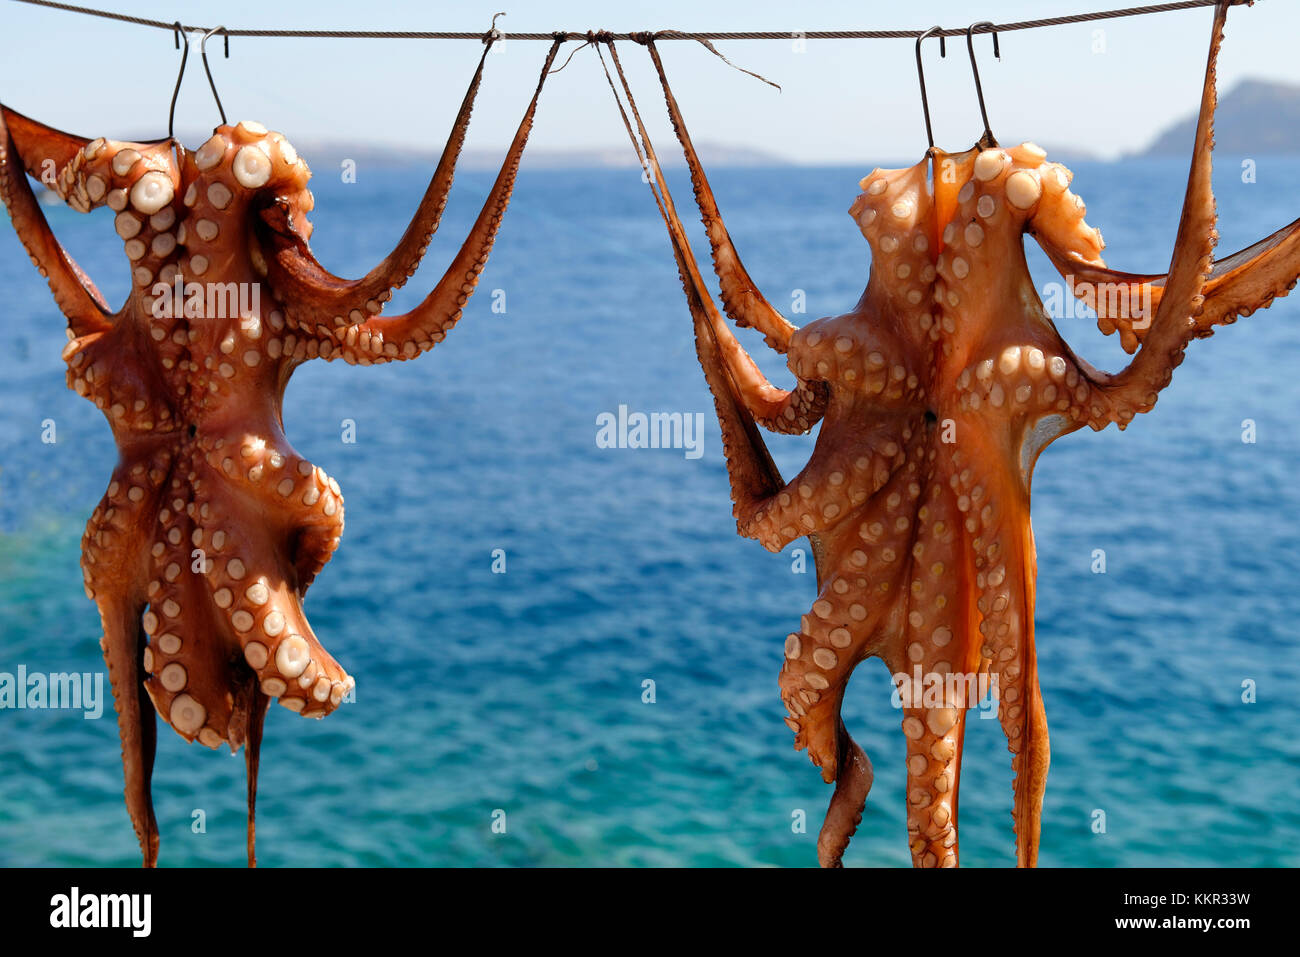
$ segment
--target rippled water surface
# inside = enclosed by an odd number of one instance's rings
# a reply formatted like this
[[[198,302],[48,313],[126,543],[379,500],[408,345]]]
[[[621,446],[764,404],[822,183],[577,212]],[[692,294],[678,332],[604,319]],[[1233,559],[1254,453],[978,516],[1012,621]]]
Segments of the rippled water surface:
[[[296,448],[339,480],[347,500],[347,534],[306,601],[316,632],[358,681],[358,701],[318,724],[273,707],[267,726],[259,815],[260,858],[265,865],[810,865],[829,789],[791,742],[776,689],[783,638],[814,599],[813,575],[735,535],[719,441],[668,245],[650,197],[634,171],[525,172],[478,292],[452,336],[420,361],[370,368],[314,362],[297,372],[286,395],[285,427]],[[1297,539],[1300,390],[1300,301],[1288,299],[1193,346],[1155,411],[1126,430],[1069,435],[1041,458],[1035,481],[1039,663],[1053,747],[1040,862],[1048,865],[1298,865],[1300,814],[1293,798],[1300,764]],[[0,364],[0,671],[101,671],[97,613],[80,588],[78,538],[116,460],[102,415],[63,386],[63,322],[8,226],[0,228],[0,284],[6,333]],[[116,722],[67,711],[0,711],[0,864],[134,864],[139,855],[123,804]],[[855,169],[713,170],[716,193],[749,269],[778,307],[805,291],[808,319],[848,310],[866,282],[867,247],[845,213],[867,164]],[[243,760],[185,743],[163,727],[154,784],[164,865],[243,864]],[[1118,269],[1162,272],[1169,262],[1186,163],[1080,165],[1075,181]],[[362,169],[354,186],[317,172],[314,250],[336,272],[355,276],[386,254],[418,201],[428,171]],[[903,740],[883,665],[861,666],[845,700],[846,723],[874,761],[877,779],[847,864],[905,865]],[[961,793],[963,863],[1012,864],[1010,759],[995,720],[969,723]],[[1225,253],[1261,237],[1293,217],[1300,161],[1260,159],[1257,184],[1240,183],[1238,161],[1221,156],[1217,178]],[[595,417],[623,404],[635,411],[705,412],[704,452],[597,449]],[[127,267],[106,212],[89,216],[51,209],[53,225],[114,302],[127,291]],[[475,215],[491,176],[463,173],[426,265],[396,300],[409,307],[435,282]],[[1063,334],[1094,362],[1115,369],[1124,356],[1087,318],[1061,318]],[[770,444],[787,477],[806,460],[812,439],[775,437]],[[42,420],[56,420],[57,444],[40,442]],[[492,574],[492,550],[505,549],[507,574]],[[343,419],[356,422],[356,444],[341,442]],[[1106,574],[1092,573],[1094,549],[1106,550]],[[1242,443],[1243,419],[1255,421],[1257,442]],[[505,290],[505,314],[491,312],[494,289]],[[506,812],[507,833],[492,833],[494,811]],[[809,816],[808,834],[790,826],[799,809]],[[1056,278],[1035,251],[1036,279]],[[642,703],[644,681],[655,681],[656,703]],[[763,360],[770,375],[787,382],[779,361]]]

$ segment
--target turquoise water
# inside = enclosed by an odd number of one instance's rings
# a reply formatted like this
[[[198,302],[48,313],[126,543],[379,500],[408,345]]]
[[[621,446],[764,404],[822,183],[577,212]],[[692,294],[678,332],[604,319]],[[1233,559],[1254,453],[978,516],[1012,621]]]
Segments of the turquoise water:
[[[783,638],[813,600],[814,578],[735,534],[711,402],[694,357],[690,322],[658,215],[636,171],[524,172],[479,292],[451,337],[419,361],[372,368],[313,362],[295,375],[284,414],[294,446],[339,480],[347,500],[347,534],[306,602],[317,634],[358,681],[357,702],[318,724],[273,707],[267,726],[259,811],[259,852],[263,865],[811,865],[829,787],[791,742],[776,689]],[[1300,390],[1300,300],[1289,299],[1192,347],[1156,409],[1123,432],[1076,433],[1040,459],[1033,498],[1039,562],[1038,650],[1053,747],[1040,862],[1046,865],[1299,865],[1300,811],[1293,800],[1300,764],[1300,589],[1296,588]],[[0,672],[100,670],[97,615],[79,587],[78,538],[116,459],[103,417],[63,385],[61,318],[7,226],[0,234],[6,348],[0,352]],[[58,710],[0,711],[0,864],[134,865],[139,855],[122,801],[116,722]],[[714,170],[714,184],[733,236],[755,277],[779,307],[804,289],[808,319],[849,309],[865,284],[868,251],[846,211],[870,162],[853,169]],[[243,760],[187,744],[162,727],[154,786],[165,866],[243,864]],[[1076,184],[1117,268],[1157,272],[1169,262],[1186,163],[1079,166]],[[380,259],[400,233],[423,188],[426,170],[362,168],[355,186],[317,178],[314,249],[335,271],[353,276]],[[861,666],[845,702],[846,723],[874,761],[877,778],[848,865],[906,865],[903,741],[883,665]],[[997,867],[1012,864],[1010,761],[996,721],[970,722],[961,793],[963,863]],[[1241,183],[1237,158],[1219,158],[1222,250],[1233,251],[1294,217],[1300,161],[1259,158],[1257,184]],[[704,451],[597,449],[596,415],[629,409],[705,413]],[[125,295],[129,275],[106,212],[88,217],[54,209],[55,227],[113,302]],[[398,295],[397,306],[413,304],[436,279],[467,229],[491,177],[464,173],[423,271]],[[1085,318],[1061,319],[1063,334],[1094,362],[1115,369],[1123,354]],[[771,447],[787,477],[806,460],[812,439],[773,437]],[[45,418],[57,422],[57,444],[40,443]],[[341,420],[356,421],[357,443],[341,442]],[[507,574],[492,574],[493,549],[505,549]],[[1106,550],[1106,574],[1090,571],[1096,548]],[[493,289],[505,290],[506,313],[491,312]],[[1241,442],[1246,418],[1256,421],[1257,443]],[[796,810],[809,817],[807,834],[791,830]],[[1106,812],[1106,834],[1092,833],[1094,811]],[[1241,702],[1243,681],[1255,682],[1256,703]],[[655,703],[642,703],[645,680],[655,681]],[[506,834],[491,829],[496,810],[505,811]],[[1035,256],[1040,282],[1056,276]],[[763,363],[783,383],[779,361]]]

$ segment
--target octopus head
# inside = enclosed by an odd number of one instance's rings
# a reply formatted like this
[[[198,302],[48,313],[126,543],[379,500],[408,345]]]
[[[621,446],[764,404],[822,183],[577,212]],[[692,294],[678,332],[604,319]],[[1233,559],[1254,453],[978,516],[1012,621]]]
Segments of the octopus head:
[[[228,220],[243,211],[252,219],[269,225],[272,230],[296,241],[306,242],[313,230],[307,216],[315,204],[308,185],[311,170],[284,136],[254,121],[246,120],[235,124],[217,127],[211,138],[189,157],[192,162],[192,182],[185,199],[186,206],[209,205],[217,215]]]

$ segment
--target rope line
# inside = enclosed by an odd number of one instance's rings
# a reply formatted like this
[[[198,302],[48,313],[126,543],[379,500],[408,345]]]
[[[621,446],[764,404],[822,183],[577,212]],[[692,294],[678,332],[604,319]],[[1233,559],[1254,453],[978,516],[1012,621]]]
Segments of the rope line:
[[[927,31],[921,30],[684,32],[675,30],[663,30],[658,32],[601,33],[602,38],[643,42],[648,38],[655,40],[692,40],[700,42],[715,40],[866,39],[915,39]],[[973,33],[1016,31],[1186,10],[1215,5],[1218,0],[1178,0],[1170,2],[999,24],[978,24]],[[485,40],[485,34],[472,32],[245,29],[219,29],[227,37],[259,37],[355,39]],[[48,0],[13,0],[22,3],[173,32],[176,23],[139,17]],[[590,32],[560,31],[545,33],[497,33],[499,37],[515,40],[588,40]],[[942,29],[936,35],[947,37],[966,36],[967,27]],[[207,33],[218,28],[208,26],[182,24],[183,31]],[[1228,0],[1231,6],[1252,5],[1256,0]]]

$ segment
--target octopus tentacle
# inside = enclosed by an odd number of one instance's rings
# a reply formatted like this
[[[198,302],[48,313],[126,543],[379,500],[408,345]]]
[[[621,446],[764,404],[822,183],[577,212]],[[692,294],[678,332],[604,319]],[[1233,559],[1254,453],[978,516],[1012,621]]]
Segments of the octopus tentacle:
[[[1139,331],[1145,324],[1139,295],[1142,276],[1123,276],[1122,282],[1104,288],[1098,293],[1097,280],[1104,275],[1119,279],[1121,275],[1108,269],[1101,255],[1104,243],[1101,233],[1085,221],[1086,206],[1081,197],[1070,190],[1074,173],[1061,164],[1044,163],[1038,171],[1038,181],[1041,192],[1026,223],[1026,230],[1037,242],[1057,269],[1070,283],[1070,292],[1098,311],[1099,327],[1107,335],[1119,328],[1124,349],[1132,353],[1139,343]]]
[[[1013,812],[1018,866],[1035,866],[1037,856],[1043,795],[1049,763],[1049,740],[1037,676],[1033,608],[1036,575],[1032,531],[1010,516],[1001,532],[988,536],[993,539],[988,549],[998,548],[998,555],[989,558],[980,576],[983,617],[980,628],[986,642],[981,652],[991,663],[990,670],[998,675],[999,718],[1013,756],[1012,766],[1015,774]]]
[[[1049,740],[1038,681],[1034,637],[1036,558],[1029,512],[1028,487],[1017,472],[1006,468],[990,471],[982,465],[954,475],[953,490],[968,502],[970,563],[975,572],[980,643],[977,660],[983,660],[996,683],[1000,722],[1011,750],[1015,775],[1013,812],[1019,866],[1035,866],[1043,797],[1049,761]],[[990,440],[971,434],[964,454],[977,464],[997,461]]]
[[[270,700],[261,690],[255,678],[251,678],[245,686],[244,693],[252,699],[248,708],[249,720],[245,741],[245,755],[247,782],[247,858],[249,867],[257,867],[255,848],[256,838],[255,814],[260,756],[265,716],[268,709]]]
[[[907,782],[906,787],[908,836],[913,865],[917,867],[957,867],[959,862],[957,807],[961,752],[966,716],[963,703],[955,702],[936,706],[904,709],[903,733],[907,741]]]
[[[343,333],[338,350],[327,358],[341,357],[350,363],[371,363],[413,358],[442,340],[460,318],[485,266],[512,194],[521,160],[529,137],[544,84],[561,42],[557,40],[550,48],[533,96],[521,121],[492,188],[469,234],[442,278],[422,303],[408,313],[391,317],[374,317],[347,328]]]
[[[240,663],[231,657],[224,642],[207,641],[205,635],[221,631],[219,618],[211,610],[201,571],[195,572],[191,558],[192,522],[188,488],[167,490],[183,497],[169,501],[158,509],[156,539],[152,546],[152,579],[149,585],[149,608],[142,618],[150,640],[144,656],[145,671],[151,676],[144,685],[161,717],[184,738],[214,749],[230,739],[240,723],[236,716],[236,702],[228,692],[241,678]],[[171,510],[177,500],[183,505],[176,511]],[[238,739],[231,741],[232,748],[238,747]]]
[[[790,360],[792,371],[800,377],[796,389],[786,390],[775,386],[768,380],[719,315],[708,298],[700,301],[707,303],[704,314],[721,358],[725,362],[729,376],[746,408],[758,424],[774,432],[801,434],[806,432],[824,416],[829,396],[825,382],[803,376],[794,356]],[[665,202],[666,212],[676,223],[677,243],[689,252],[689,246],[669,197]],[[693,274],[688,281],[707,297],[706,287],[692,258],[687,268]]]
[[[910,518],[921,495],[924,449],[917,435],[905,450],[904,460],[874,498],[884,509],[883,521],[860,508],[848,514],[828,543],[824,574],[819,579],[819,596],[801,620],[800,632],[787,636],[780,685],[796,750],[807,748],[811,761],[821,769],[824,781],[833,782],[849,758],[843,748],[851,743],[843,729],[840,717],[841,700],[851,673],[863,659],[897,642],[897,637],[906,626],[905,606],[909,589],[903,587],[913,560],[908,546],[913,532]],[[840,814],[843,804],[833,799],[831,808]],[[837,824],[833,831],[848,839]]]
[[[283,304],[283,319],[301,341],[311,344],[321,357],[365,364],[413,358],[443,339],[457,322],[487,260],[511,194],[545,79],[559,45],[559,40],[551,48],[534,95],[518,129],[492,189],[470,233],[450,267],[430,295],[410,313],[385,319],[377,318],[394,289],[403,285],[423,256],[441,218],[481,76],[483,60],[479,64],[421,206],[395,252],[365,278],[351,282],[331,275],[314,259],[307,244],[309,225],[294,218],[291,204],[277,199],[261,213],[268,230],[260,230],[269,253],[261,264],[276,296]]]
[[[1034,234],[1055,267],[1068,282],[1070,293],[1096,311],[1099,329],[1107,336],[1119,331],[1122,348],[1130,354],[1135,352],[1149,330],[1153,314],[1163,292],[1163,275],[1133,274],[1107,268],[1099,262],[1089,263],[1064,255],[1041,235]]]
[[[48,172],[60,173],[70,166],[92,141],[89,137],[78,136],[50,127],[7,107],[0,107],[0,121],[7,129],[10,146],[14,149],[20,165],[32,176],[45,182]],[[55,182],[62,182],[61,175]],[[92,159],[97,150],[91,152]]]
[[[692,257],[681,261],[686,264],[682,282],[694,285],[704,307],[703,315],[709,324],[710,335],[721,359],[725,364],[729,378],[745,408],[758,424],[772,431],[788,433],[804,433],[824,416],[828,398],[825,382],[802,379],[794,390],[780,389],[769,382],[721,318],[708,295],[697,265]],[[678,235],[674,242],[684,248],[689,257],[689,247],[669,198],[665,202],[667,215],[675,222]]]
[[[103,627],[101,646],[106,661],[118,719],[124,771],[126,805],[142,850],[144,867],[156,866],[159,838],[150,792],[156,733],[152,701],[143,693],[145,638],[140,617],[146,603],[142,560],[133,543],[145,533],[162,492],[161,485],[171,461],[169,454],[160,450],[129,467],[119,465],[105,494],[89,520],[82,541],[82,566],[87,595],[96,602]]]
[[[766,300],[748,274],[730,238],[675,98],[670,87],[656,46],[651,40],[646,45],[660,79],[670,118],[688,164],[697,204],[709,238],[715,271],[719,278],[723,307],[726,313],[738,326],[755,328],[763,334],[769,346],[780,353],[786,352],[796,327]]]
[[[873,782],[873,768],[866,754],[849,735],[841,719],[837,728],[838,749],[840,762],[836,772],[835,787],[818,838],[818,857],[820,866],[830,868],[842,867],[842,857],[862,818],[863,810]]]
[[[221,471],[225,490],[236,489],[241,500],[238,506],[204,497],[199,509],[208,542],[212,543],[217,531],[222,531],[219,547],[223,547],[227,538],[238,531],[222,524],[222,520],[231,518],[237,508],[251,505],[277,517],[275,523],[292,542],[288,555],[293,571],[293,583],[302,594],[331,558],[344,531],[344,502],[338,482],[318,467],[295,453],[281,437],[257,437],[241,430],[204,444],[206,465]]]
[[[829,390],[825,382],[813,380],[800,380],[792,390],[779,389],[767,383],[758,387],[761,394],[760,402],[755,402],[749,389],[744,393],[747,405],[755,416],[757,423],[772,432],[784,434],[805,434],[824,417],[829,397]]]
[[[1269,307],[1276,298],[1287,296],[1300,277],[1300,220],[1296,220],[1248,247],[1214,261],[1205,285],[1202,309],[1195,319],[1195,338],[1205,338],[1212,335],[1216,326],[1234,323],[1241,316],[1249,317],[1257,310]],[[1100,329],[1109,334],[1120,328],[1124,349],[1132,354],[1144,339],[1151,325],[1150,318],[1165,292],[1165,274],[1133,274],[1105,268],[1077,266],[1048,253],[1061,274],[1074,277],[1076,294],[1097,311]]]
[[[143,867],[156,867],[159,847],[159,834],[151,797],[151,782],[156,746],[155,711],[150,698],[142,692],[144,676],[141,659],[144,642],[139,619],[144,603],[125,603],[113,596],[97,599],[103,630],[101,646],[106,662],[117,715],[124,770],[124,793],[128,812],[141,847]]]
[[[128,209],[148,217],[159,213],[173,201],[177,184],[175,142],[171,140],[139,142],[118,141],[101,138],[90,140],[55,130],[5,108],[0,108],[20,161],[29,174],[45,183],[74,210],[84,213],[107,205],[119,214]],[[119,220],[116,227],[123,238],[129,240]]]
[[[786,433],[804,433],[824,415],[829,395],[825,382],[802,377],[794,390],[779,389],[770,383],[719,316],[705,285],[666,182],[654,148],[640,115],[612,41],[609,48],[640,136],[639,143],[610,79],[610,83],[628,132],[638,153],[654,178],[652,189],[669,234],[681,280],[688,296],[697,298],[701,314],[711,326],[711,337],[720,356],[726,365],[731,386],[753,419],[769,430]],[[786,352],[789,344],[783,340],[780,352]],[[801,372],[792,365],[792,371]]]
[[[981,660],[969,637],[975,612],[966,552],[973,509],[979,507],[969,489],[958,491],[965,462],[963,454],[943,445],[927,454],[928,481],[914,511],[913,528],[895,526],[914,540],[910,553],[907,613],[899,646],[890,648],[884,656],[900,685],[904,715],[902,727],[907,744],[907,796],[909,843],[914,865],[921,867],[958,865],[957,800],[966,709],[976,704],[974,681]]]
[[[642,137],[659,191],[656,196],[667,230],[683,288],[693,320],[696,351],[717,411],[735,516],[739,516],[775,493],[785,484],[757,430],[753,410],[744,390],[744,375],[726,357],[735,355],[734,338],[720,317],[705,284],[674,207],[653,148],[642,126]]]
[[[784,483],[723,359],[714,332],[717,322],[717,310],[701,286],[687,278],[693,271],[696,281],[699,275],[692,262],[675,249],[683,284],[694,323],[694,336],[698,358],[704,370],[706,382],[711,392],[720,426],[734,515],[740,529],[743,516],[759,511],[763,502],[778,494]],[[765,530],[754,526],[753,533],[760,534]]]
[[[881,416],[879,420],[856,430],[855,440],[851,446],[843,442],[839,430],[823,433],[806,467],[785,486],[774,494],[737,504],[738,529],[741,535],[756,539],[769,551],[779,551],[797,538],[832,527],[876,494],[906,462],[905,446],[919,428],[921,414]]]
[[[857,660],[845,646],[849,631],[841,626],[816,629],[822,641],[808,633],[816,628],[806,615],[803,633],[786,638],[786,662],[779,681],[789,714],[786,722],[796,734],[795,749],[808,747],[813,760],[823,768],[823,778],[836,784],[817,840],[820,866],[837,867],[859,823],[874,778],[870,760],[848,732],[839,714],[846,677]],[[714,331],[718,323],[710,323],[706,311],[716,319],[716,311],[700,285],[687,281],[691,272],[698,281],[698,270],[677,251],[679,266],[694,320],[697,352],[713,397],[722,431],[724,451],[736,514],[761,508],[759,502],[775,503],[798,492],[780,491],[781,478],[720,357]],[[791,651],[798,655],[806,647],[810,656],[836,648],[834,667],[840,665],[840,654],[849,663],[831,693],[823,696],[823,690],[832,688],[830,679],[818,672],[816,677],[796,676],[790,666]],[[828,562],[822,541],[816,533],[805,529],[813,548],[820,588]],[[812,724],[823,714],[822,727],[833,721],[833,740],[828,743]],[[864,551],[854,548],[848,559],[857,570],[867,556]],[[864,607],[854,604],[847,610],[850,621],[866,615]],[[867,640],[849,638],[848,644],[857,644],[859,655]],[[840,597],[834,581],[828,583],[829,594]],[[759,535],[759,528],[746,528],[743,533]],[[821,598],[812,610],[815,617],[821,608]],[[819,739],[809,746],[809,732]],[[895,556],[886,550],[882,562]]]
[[[846,730],[839,712],[845,680],[864,652],[880,616],[868,620],[867,608],[855,602],[842,610],[853,631],[841,625],[828,626],[825,619],[836,612],[836,604],[848,590],[848,581],[829,572],[837,561],[847,562],[854,575],[865,574],[867,564],[889,565],[897,556],[886,546],[871,557],[859,546],[840,558],[830,557],[820,536],[807,532],[816,564],[819,590],[829,598],[818,598],[801,631],[786,638],[786,660],[779,681],[789,714],[786,721],[796,735],[795,748],[808,747],[811,759],[823,769],[823,778],[836,784],[818,839],[819,862],[826,867],[837,866],[860,820],[873,777],[870,761]],[[739,518],[765,501],[779,504],[783,482],[756,428],[751,404],[737,380],[736,362],[727,360],[724,344],[730,337],[705,286],[678,217],[652,145],[638,114],[637,120],[645,150],[661,195],[660,206],[694,323],[696,350],[718,413],[735,514]],[[635,113],[635,106],[624,78],[624,86]]]
[[[262,692],[305,717],[322,717],[335,709],[356,683],[321,645],[303,614],[301,599],[305,588],[297,578],[301,559],[287,545],[301,527],[296,514],[303,512],[280,497],[285,514],[270,525],[265,521],[266,507],[238,477],[234,450],[228,449],[215,475],[209,458],[202,464],[196,485],[199,516],[208,515],[203,531],[211,563],[206,574],[206,589],[247,665],[257,674]],[[291,484],[291,493],[305,495],[314,488],[319,492],[319,511],[342,526],[342,502],[331,479],[321,492],[317,475],[292,475],[266,481]],[[265,555],[284,555],[285,559],[269,564],[256,558]]]
[[[395,289],[402,287],[417,268],[439,226],[453,182],[456,166],[464,143],[487,56],[492,46],[488,41],[468,87],[431,180],[414,215],[394,250],[361,279],[347,280],[333,275],[315,259],[306,243],[307,238],[288,221],[279,220],[280,228],[271,235],[268,271],[272,283],[293,306],[287,313],[293,323],[312,330],[318,324],[330,325],[336,317],[351,317],[354,323],[365,315],[378,313]]]
[[[1088,423],[1097,430],[1114,421],[1123,428],[1132,417],[1153,407],[1159,393],[1171,380],[1174,369],[1181,363],[1184,350],[1197,331],[1196,319],[1203,305],[1206,281],[1211,271],[1213,249],[1217,238],[1215,204],[1211,180],[1215,109],[1217,104],[1216,66],[1229,4],[1219,2],[1216,11],[1197,125],[1192,163],[1173,257],[1161,299],[1143,344],[1128,367],[1114,375],[1098,374],[1093,386],[1101,401],[1092,401]]]
[[[17,131],[27,143],[27,151],[31,156],[30,166],[39,178],[41,164],[36,159],[41,150],[74,138],[58,133],[0,105],[0,195],[8,208],[20,239],[33,263],[48,283],[57,304],[68,320],[73,338],[91,335],[105,331],[110,327],[107,304],[98,289],[54,235],[24,173],[25,161],[14,135]],[[66,148],[55,149],[61,157]]]
[[[782,699],[788,712],[786,723],[793,733],[795,750],[807,750],[811,762],[821,770],[824,782],[834,782],[842,761],[841,704],[848,680],[856,666],[880,640],[880,631],[890,625],[886,602],[863,604],[850,586],[859,577],[878,573],[883,583],[894,586],[896,577],[878,554],[868,554],[865,566],[839,568],[825,579],[809,612],[802,617],[799,632],[788,634],[784,648],[785,658],[779,678]]]
[[[814,378],[801,377],[795,389],[787,390],[776,387],[769,381],[714,309],[706,312],[714,339],[742,400],[759,425],[775,432],[802,434],[823,417],[829,396],[825,383]],[[698,274],[698,266],[692,263],[696,276],[690,280],[704,290],[703,280]],[[676,220],[676,212],[669,199],[665,201],[667,213]],[[799,376],[800,370],[792,356],[790,362],[792,370]],[[682,232],[677,241],[687,243]]]
[[[1196,338],[1212,336],[1214,326],[1233,323],[1240,316],[1250,316],[1255,310],[1267,308],[1277,298],[1286,296],[1295,286],[1300,275],[1300,218],[1249,247],[1215,262],[1206,284],[1205,299],[1200,313],[1196,318]]]

